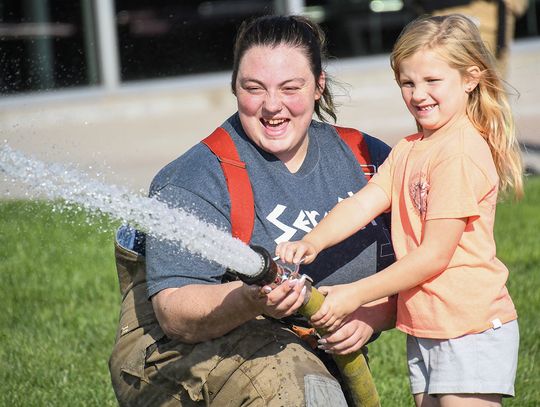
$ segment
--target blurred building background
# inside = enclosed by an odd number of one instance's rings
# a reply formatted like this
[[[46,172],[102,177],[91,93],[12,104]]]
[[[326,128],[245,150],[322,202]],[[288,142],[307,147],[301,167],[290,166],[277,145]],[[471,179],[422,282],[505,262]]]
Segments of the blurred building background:
[[[387,0],[226,0],[204,1],[182,0],[0,0],[0,140],[43,159],[77,163],[84,167],[98,167],[110,173],[112,180],[125,183],[134,188],[145,189],[157,170],[209,133],[236,110],[229,83],[234,35],[241,22],[248,17],[272,13],[306,14],[321,24],[327,33],[330,56],[328,71],[342,84],[336,90],[340,101],[339,124],[358,127],[392,144],[399,138],[415,129],[403,105],[388,64],[388,53],[400,30],[417,15],[407,1]],[[526,14],[516,22],[516,45],[512,49],[509,81],[522,96],[514,100],[520,137],[533,153],[540,143],[536,130],[540,124],[539,94],[535,87],[540,86],[540,0],[531,0]]]

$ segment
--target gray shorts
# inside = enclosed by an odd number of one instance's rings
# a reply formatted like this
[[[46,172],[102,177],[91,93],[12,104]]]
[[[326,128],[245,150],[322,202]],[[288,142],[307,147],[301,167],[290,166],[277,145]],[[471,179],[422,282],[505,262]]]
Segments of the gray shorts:
[[[481,333],[466,335],[458,338],[445,340],[436,339],[418,338],[407,335],[407,353],[410,381],[412,394],[427,393],[431,395],[442,394],[500,394],[504,396],[514,396],[514,383],[517,367],[519,340],[519,330],[517,320],[513,320],[496,329],[492,328]]]

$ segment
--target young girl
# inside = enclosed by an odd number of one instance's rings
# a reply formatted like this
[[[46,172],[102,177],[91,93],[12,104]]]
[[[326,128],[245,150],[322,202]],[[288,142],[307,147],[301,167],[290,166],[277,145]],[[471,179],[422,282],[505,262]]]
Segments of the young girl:
[[[474,24],[464,16],[452,15],[444,17],[424,17],[411,22],[398,38],[391,56],[391,64],[404,101],[421,131],[400,141],[369,184],[351,197],[341,201],[302,241],[279,244],[275,252],[283,261],[311,263],[320,251],[337,243],[359,230],[378,215],[391,209],[393,243],[398,261],[377,274],[350,284],[319,288],[327,296],[321,308],[312,318],[312,323],[331,332],[340,326],[345,317],[363,304],[398,293],[397,328],[408,334],[407,350],[412,393],[418,406],[500,405],[502,396],[513,396],[519,338],[516,310],[506,287],[508,270],[496,257],[493,229],[498,191],[512,188],[518,197],[522,195],[522,170],[509,104],[492,56],[485,47]],[[323,338],[322,347],[328,351],[339,351],[339,345]]]

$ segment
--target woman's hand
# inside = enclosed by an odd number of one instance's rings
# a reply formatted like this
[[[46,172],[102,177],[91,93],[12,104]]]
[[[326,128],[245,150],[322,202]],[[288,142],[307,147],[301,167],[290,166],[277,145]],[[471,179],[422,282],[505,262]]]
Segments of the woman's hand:
[[[319,349],[321,349],[328,353],[340,355],[348,354],[359,350],[370,339],[374,332],[373,328],[365,322],[359,319],[354,315],[346,318],[341,326],[333,332],[322,337],[319,341]]]
[[[298,279],[288,280],[274,288],[267,285],[262,287],[251,285],[245,285],[245,289],[248,290],[250,296],[255,306],[260,310],[260,314],[263,314],[273,318],[278,319],[294,314],[303,303],[305,298],[306,289],[305,284],[305,275]]]
[[[326,297],[320,309],[312,316],[310,320],[313,326],[320,329],[324,329],[330,332],[334,332],[339,328],[346,317],[362,305],[355,288],[354,283],[346,284],[331,286],[323,286],[318,289]]]
[[[308,264],[314,261],[318,253],[318,251],[314,245],[308,241],[300,240],[301,241],[285,242],[279,243],[276,248],[275,254],[285,263],[299,264],[301,263]]]

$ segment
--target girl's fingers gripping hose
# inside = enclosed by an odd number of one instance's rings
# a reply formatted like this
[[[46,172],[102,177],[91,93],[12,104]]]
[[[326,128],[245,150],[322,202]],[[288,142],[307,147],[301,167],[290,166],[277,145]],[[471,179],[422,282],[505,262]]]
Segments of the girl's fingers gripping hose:
[[[300,264],[305,256],[305,254],[308,250],[308,246],[304,243],[300,241],[295,242],[283,242],[279,244],[276,248],[276,255],[284,262],[292,264]]]

